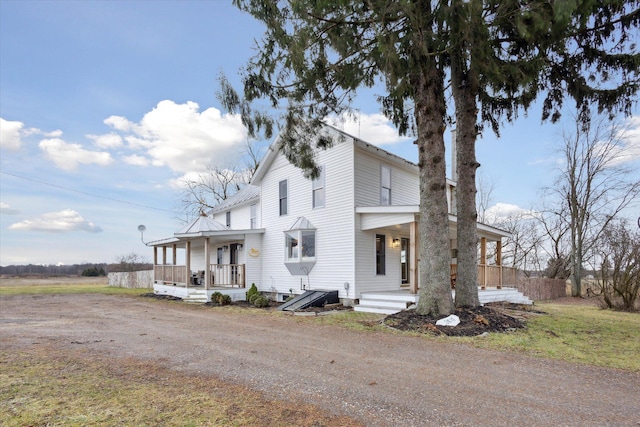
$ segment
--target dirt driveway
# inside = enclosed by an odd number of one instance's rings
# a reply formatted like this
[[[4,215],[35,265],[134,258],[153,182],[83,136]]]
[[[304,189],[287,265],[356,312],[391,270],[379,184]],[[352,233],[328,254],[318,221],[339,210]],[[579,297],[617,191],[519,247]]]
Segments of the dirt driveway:
[[[428,341],[420,338],[375,332],[361,332],[307,322],[288,316],[266,316],[247,313],[223,313],[218,309],[151,301],[136,297],[89,295],[55,296],[16,296],[0,298],[0,347],[46,344],[67,348],[81,348],[114,358],[129,356],[158,361],[179,370],[214,376],[226,381],[243,384],[264,392],[269,397],[316,404],[332,412],[354,416],[370,426],[429,426],[433,425],[586,426],[640,426],[640,374],[538,359],[515,354],[474,349],[466,346]]]

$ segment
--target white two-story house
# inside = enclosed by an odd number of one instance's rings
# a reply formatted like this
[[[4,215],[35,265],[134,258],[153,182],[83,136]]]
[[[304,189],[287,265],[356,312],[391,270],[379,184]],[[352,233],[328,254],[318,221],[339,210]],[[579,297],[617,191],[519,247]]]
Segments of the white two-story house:
[[[367,295],[385,293],[402,295],[414,302],[419,287],[417,254],[419,202],[418,165],[328,126],[327,132],[332,132],[336,143],[330,148],[316,152],[316,160],[321,168],[321,175],[315,180],[308,179],[278,151],[279,141],[274,142],[261,162],[250,184],[234,195],[169,238],[149,243],[154,247],[154,292],[187,298],[197,296],[202,299],[217,291],[229,293],[236,299],[244,299],[244,289],[254,284],[279,302],[308,290],[337,290],[340,300],[348,304],[362,304]],[[480,288],[515,285],[515,270],[501,266],[500,254],[501,240],[509,233],[478,223],[478,234],[481,241],[481,259],[479,269]],[[447,192],[450,211],[450,246],[452,257],[452,285],[455,281],[456,246],[455,183],[448,180]],[[495,266],[486,265],[486,242],[496,242]],[[176,265],[178,251],[184,251],[184,265]]]

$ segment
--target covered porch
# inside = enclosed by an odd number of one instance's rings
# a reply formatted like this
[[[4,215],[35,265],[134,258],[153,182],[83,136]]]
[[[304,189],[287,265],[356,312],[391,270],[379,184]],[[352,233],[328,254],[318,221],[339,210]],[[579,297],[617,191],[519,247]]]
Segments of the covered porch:
[[[212,293],[219,292],[231,295],[233,300],[245,298],[247,284],[247,265],[256,262],[253,253],[259,253],[260,239],[265,230],[232,230],[208,217],[202,216],[169,238],[148,243],[153,247],[153,269],[154,293],[189,299],[193,296],[204,297],[209,301]]]
[[[356,212],[360,218],[360,229],[364,231],[380,230],[385,233],[392,234],[393,248],[399,248],[402,267],[402,283],[399,288],[413,294],[417,294],[419,286],[418,261],[419,234],[418,230],[419,206],[372,206],[370,207],[357,207]],[[502,238],[510,236],[508,232],[485,224],[477,223],[477,231],[479,240],[478,287],[482,290],[490,288],[500,289],[504,287],[516,284],[516,269],[512,267],[506,267],[502,265]],[[457,277],[457,216],[449,214],[449,230],[451,259],[450,270],[451,286],[454,290]],[[488,248],[491,244],[495,247],[491,257],[488,256]],[[389,291],[397,289],[391,282]],[[493,263],[488,263],[491,258]]]

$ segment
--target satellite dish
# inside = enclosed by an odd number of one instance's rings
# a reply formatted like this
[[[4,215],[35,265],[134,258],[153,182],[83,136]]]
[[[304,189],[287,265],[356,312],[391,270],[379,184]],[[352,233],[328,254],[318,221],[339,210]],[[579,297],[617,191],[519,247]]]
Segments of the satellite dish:
[[[146,229],[146,226],[141,224],[141,225],[138,226],[138,231],[139,231],[141,235],[141,239],[142,243],[146,245],[143,238],[143,234]]]

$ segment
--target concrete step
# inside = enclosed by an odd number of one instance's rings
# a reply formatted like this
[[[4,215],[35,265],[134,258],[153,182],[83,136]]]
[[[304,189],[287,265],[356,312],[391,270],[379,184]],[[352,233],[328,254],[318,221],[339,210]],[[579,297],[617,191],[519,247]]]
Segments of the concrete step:
[[[357,305],[355,306],[354,307],[354,311],[359,312],[386,314],[388,315],[397,313],[401,311],[400,309],[394,309],[382,307]]]

